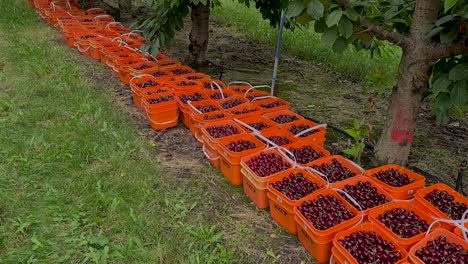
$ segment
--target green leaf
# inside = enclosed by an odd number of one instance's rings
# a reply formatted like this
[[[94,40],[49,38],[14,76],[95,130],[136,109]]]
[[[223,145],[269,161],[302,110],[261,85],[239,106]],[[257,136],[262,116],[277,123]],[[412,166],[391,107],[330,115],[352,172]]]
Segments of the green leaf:
[[[451,83],[451,82],[448,78],[448,74],[443,74],[433,82],[431,89],[432,89],[432,93],[436,95],[441,92],[447,90]]]
[[[345,129],[345,132],[354,139],[356,139],[357,135],[357,132],[353,129]]]
[[[395,6],[395,7],[390,8],[389,10],[385,12],[384,17],[386,21],[387,19],[387,21],[397,16],[400,12],[398,9],[399,8]]]
[[[457,37],[458,36],[459,28],[460,27],[455,26],[451,26],[451,27],[442,31],[440,35],[441,42],[445,44],[453,42]]]
[[[442,123],[447,123],[450,121],[449,114],[451,107],[451,101],[450,96],[446,93],[440,93],[436,101],[436,116],[437,122]]]
[[[345,17],[342,17],[338,24],[339,32],[347,39],[352,36],[353,32],[353,25],[350,20]]]
[[[451,8],[457,4],[459,0],[445,0],[444,3],[444,12],[448,12]]]
[[[346,50],[347,46],[346,39],[342,37],[338,37],[340,38],[337,38],[332,47],[335,52],[340,53],[341,53]]]
[[[328,28],[325,22],[325,19],[323,18],[320,19],[314,22],[314,28],[315,32],[320,33],[324,33],[327,29]]]
[[[318,0],[311,0],[307,7],[307,12],[312,18],[317,19],[323,16],[324,11],[324,7],[322,3]]]
[[[325,45],[330,45],[334,43],[338,36],[337,27],[335,26],[332,27],[327,29],[322,35],[322,43]]]
[[[449,73],[449,79],[453,81],[466,80],[468,80],[468,63],[462,63],[464,64],[459,64],[452,68]]]
[[[292,2],[291,2],[288,7],[285,14],[287,18],[288,17],[295,17],[299,15],[302,11],[304,8],[304,4],[302,0],[296,0]]]
[[[352,21],[357,21],[359,17],[359,15],[354,9],[350,8],[346,10],[345,9],[344,14]]]
[[[436,27],[432,29],[426,36],[426,38],[431,38],[436,35],[440,33],[444,28],[445,27]]]
[[[452,20],[454,18],[450,15],[446,15],[448,16],[445,16],[437,20],[435,24],[437,25],[435,26],[440,26],[445,23]]]
[[[299,24],[307,24],[311,21],[313,20],[311,16],[306,12],[301,13],[299,16],[296,17],[295,21]]]
[[[455,105],[462,106],[468,103],[468,83],[464,81],[458,81],[454,86],[452,90],[450,95],[452,104]]]
[[[326,18],[326,22],[327,26],[331,27],[332,26],[337,25],[343,14],[343,11],[339,9],[330,13]]]

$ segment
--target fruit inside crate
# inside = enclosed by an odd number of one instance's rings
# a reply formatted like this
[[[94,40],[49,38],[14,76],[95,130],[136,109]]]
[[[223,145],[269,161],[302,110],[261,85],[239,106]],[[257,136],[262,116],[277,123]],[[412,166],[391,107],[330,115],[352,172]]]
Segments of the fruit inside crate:
[[[262,151],[260,154],[256,155],[246,162],[246,165],[259,177],[264,177],[272,175],[285,170],[291,168],[291,164],[289,162],[285,161],[284,157],[279,154],[275,152],[271,152],[267,153]]]
[[[388,228],[397,235],[402,238],[410,238],[427,231],[430,225],[423,219],[422,219],[416,214],[412,211],[408,210],[404,208],[394,208],[384,212],[376,219]]]
[[[347,194],[346,196],[343,192],[339,192],[342,197],[358,210],[367,213],[369,209],[385,204],[394,199],[380,187],[364,176],[354,177],[354,178],[343,181],[334,185],[334,187],[341,190]],[[355,201],[353,201],[347,196],[349,196]],[[358,206],[354,203],[356,202],[360,205]]]
[[[307,164],[313,161],[323,157],[327,155],[323,152],[315,150],[312,146],[308,145],[303,145],[301,146],[294,147],[294,146],[289,147],[289,151],[293,154],[299,164]],[[329,155],[329,151],[327,154]]]
[[[331,183],[339,182],[358,175],[355,171],[351,170],[348,166],[344,165],[343,162],[338,160],[337,156],[330,156],[326,162],[317,163],[325,159],[321,159],[313,162],[309,166],[316,171],[325,176],[320,175],[325,180]]]
[[[284,177],[281,181],[278,181],[270,183],[270,186],[280,192],[284,195],[291,200],[296,201],[322,188],[318,183],[313,182],[305,177],[305,172],[297,171],[288,172],[288,176]]]
[[[218,126],[211,126],[206,128],[206,130],[212,137],[217,139],[233,135],[239,134],[243,131],[240,131],[239,129],[232,125],[228,124],[224,125]]]
[[[455,220],[461,219],[466,210],[468,210],[468,206],[464,203],[459,201],[456,201],[454,196],[446,192],[448,191],[435,189],[425,195],[424,198],[425,199],[442,212],[452,219],[457,219]]]
[[[447,238],[443,236],[439,236],[433,240],[429,241],[426,246],[416,251],[415,254],[417,257],[426,263],[433,263],[456,264],[464,264],[468,263],[468,251],[463,249],[461,245],[447,241]]]
[[[168,95],[166,96],[162,96],[154,98],[150,98],[146,100],[150,105],[159,104],[159,103],[173,101],[173,97],[172,95]]]

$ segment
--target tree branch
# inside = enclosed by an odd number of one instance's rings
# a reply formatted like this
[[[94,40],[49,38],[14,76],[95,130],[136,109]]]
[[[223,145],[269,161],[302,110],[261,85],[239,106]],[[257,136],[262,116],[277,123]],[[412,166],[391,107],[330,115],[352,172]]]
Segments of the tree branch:
[[[400,34],[396,32],[392,32],[382,27],[383,26],[376,25],[364,18],[364,17],[360,16],[359,19],[360,24],[365,30],[369,32],[377,38],[381,40],[386,40],[397,45],[401,47],[404,47],[407,43],[407,38],[403,35]],[[351,3],[347,0],[336,0],[343,8],[347,9],[351,8]]]
[[[434,44],[430,51],[430,53],[434,59],[440,59],[452,57],[459,55],[468,54],[468,46],[467,44],[468,40],[460,40],[460,41],[447,44]]]

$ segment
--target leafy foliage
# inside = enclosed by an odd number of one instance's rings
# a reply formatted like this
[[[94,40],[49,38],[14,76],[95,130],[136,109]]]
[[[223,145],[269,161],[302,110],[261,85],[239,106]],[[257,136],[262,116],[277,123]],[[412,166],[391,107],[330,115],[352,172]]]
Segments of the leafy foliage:
[[[353,127],[351,128],[345,129],[345,132],[349,134],[354,140],[354,143],[350,149],[346,149],[342,152],[352,157],[355,161],[359,163],[360,161],[361,156],[362,152],[363,151],[365,146],[364,141],[369,132],[368,128],[363,126],[362,125],[359,121],[360,120],[354,120],[353,123]]]

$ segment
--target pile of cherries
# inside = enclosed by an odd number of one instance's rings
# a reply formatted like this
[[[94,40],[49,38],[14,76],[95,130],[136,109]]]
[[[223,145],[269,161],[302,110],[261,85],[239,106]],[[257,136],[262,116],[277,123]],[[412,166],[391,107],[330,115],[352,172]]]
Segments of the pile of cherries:
[[[447,241],[446,237],[441,236],[433,240],[428,242],[426,246],[416,251],[416,256],[426,263],[431,264],[435,263],[454,264],[464,264],[468,263],[468,251],[464,250],[462,246],[451,242]]]
[[[134,68],[137,70],[141,70],[151,68],[152,66],[145,64],[143,64]]]
[[[227,144],[226,147],[230,150],[234,152],[240,152],[256,148],[256,145],[250,141],[246,140],[237,140],[237,141]]]
[[[409,184],[413,182],[412,181],[408,176],[408,175],[392,168],[386,170],[380,171],[372,176],[383,182],[391,186],[396,187],[401,187]]]
[[[271,127],[271,126],[263,122],[256,122],[252,123],[248,124],[248,125],[257,130],[260,131]]]
[[[196,93],[189,95],[183,95],[179,96],[180,100],[184,103],[186,104],[189,101],[193,101],[193,102],[197,101],[201,101],[205,99],[202,94],[197,92],[198,93]]]
[[[217,92],[212,94],[211,93],[210,98],[214,100],[218,100],[223,99],[221,92]],[[223,94],[224,96],[224,98],[227,98],[231,95],[229,94]]]
[[[382,263],[387,263],[392,264],[398,262],[402,257],[400,252],[395,249],[395,245],[385,240],[373,231],[368,232],[366,231],[360,231],[353,233],[338,242],[356,259],[359,264]]]
[[[306,164],[320,158],[324,156],[324,154],[320,152],[316,151],[310,146],[303,146],[299,148],[289,148],[290,152],[292,152],[295,157],[297,162],[301,164]]]
[[[287,137],[283,136],[269,136],[271,137],[266,137],[275,144],[279,146],[287,145],[292,143]]]
[[[326,176],[325,180],[328,180],[328,182],[332,183],[345,180],[356,175],[357,174],[351,171],[340,163],[337,159],[332,159],[332,160],[331,164],[327,164],[325,163],[321,165],[313,165],[312,168]]]
[[[456,220],[460,220],[465,212],[468,208],[466,204],[455,200],[455,198],[446,191],[433,190],[424,197],[424,198],[437,208],[452,219]]]
[[[299,119],[296,115],[282,114],[273,118],[272,121],[279,124],[284,124],[292,122],[299,120]]]
[[[363,182],[361,181],[354,185],[346,185],[343,189],[344,193],[345,192],[350,196],[361,206],[362,210],[364,210],[378,206],[389,202],[383,194],[378,193],[377,189],[372,186],[370,182]],[[347,196],[340,193],[340,194],[344,198],[357,209],[360,210],[355,203],[350,200]]]
[[[151,75],[155,77],[159,77],[167,75],[165,72],[161,71],[157,71],[152,74]]]
[[[201,106],[196,106],[196,109],[200,111],[201,113],[205,113],[212,112],[220,110],[219,108],[213,105],[205,105]]]
[[[196,83],[191,81],[180,81],[182,82],[178,82],[176,85],[180,87],[192,86],[196,85]]]
[[[218,113],[220,114],[209,115],[205,115],[203,119],[206,120],[212,120],[219,119],[224,117],[226,116],[222,113]]]
[[[235,99],[231,99],[222,103],[221,106],[225,109],[229,109],[239,105],[243,103],[243,101],[242,101],[238,98],[233,98]]]
[[[410,238],[415,236],[421,233],[426,232],[429,227],[428,223],[417,215],[412,211],[407,210],[403,208],[393,208],[393,209],[386,211],[380,215],[377,219],[394,233],[402,238]]]
[[[282,179],[282,180],[275,183],[272,183],[269,185],[282,193],[287,197],[292,200],[298,200],[304,197],[313,192],[314,192],[321,188],[315,183],[305,178],[301,172],[295,173],[291,172],[289,176]]]
[[[181,75],[185,74],[192,73],[192,71],[187,69],[175,69],[170,71],[175,75]]]
[[[282,157],[278,154],[274,153],[266,153],[262,152],[257,156],[253,157],[253,158],[246,162],[247,166],[259,177],[265,177],[279,172],[290,168],[291,166],[289,163],[284,161]]]
[[[185,77],[189,80],[196,80],[201,79],[204,77],[196,75],[192,75],[192,76]]]
[[[217,126],[209,127],[206,129],[207,131],[212,137],[217,138],[221,138],[233,135],[240,134],[240,131],[235,127],[231,125],[225,125],[223,126]]]
[[[155,81],[151,80],[148,81],[143,83],[138,83],[137,86],[141,88],[145,88],[152,87],[159,85],[159,83]]]
[[[280,101],[274,101],[274,102],[263,104],[261,104],[261,107],[264,108],[268,109],[271,108],[278,107],[284,105],[284,103]]]
[[[325,230],[337,225],[354,217],[355,215],[349,210],[345,206],[339,199],[332,195],[328,195],[324,196],[321,193],[316,199],[303,202],[298,208],[301,213],[316,229],[321,230]]]
[[[171,101],[173,100],[173,97],[171,96],[162,96],[160,97],[148,99],[147,100],[148,103],[151,104],[156,104],[164,102]]]
[[[255,108],[245,108],[241,110],[236,110],[231,112],[232,114],[237,115],[249,113],[257,111]]]
[[[305,124],[301,124],[299,125],[293,125],[289,128],[289,132],[294,133],[292,134],[296,135],[300,133],[305,130],[309,129],[311,127]],[[306,137],[316,133],[320,130],[317,129],[313,129],[315,130],[312,130],[300,135],[299,137]]]

